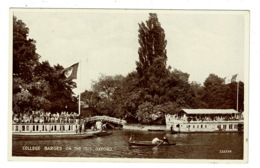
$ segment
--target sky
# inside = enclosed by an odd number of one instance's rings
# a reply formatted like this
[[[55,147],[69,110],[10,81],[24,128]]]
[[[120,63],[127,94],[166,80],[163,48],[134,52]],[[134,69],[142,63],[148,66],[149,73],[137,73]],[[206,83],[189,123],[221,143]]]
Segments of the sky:
[[[36,10],[28,9],[26,10],[16,10],[12,13],[24,22],[29,29],[29,38],[36,40],[37,53],[41,56],[40,61],[48,61],[52,65],[60,64],[65,68],[70,66],[77,62],[80,62],[77,81],[78,88],[73,92],[78,93],[91,88],[92,81],[96,81],[101,74],[114,76],[120,74],[125,76],[135,70],[136,66],[135,62],[138,61],[138,23],[145,22],[148,18],[150,12],[157,13],[159,21],[166,34],[167,46],[167,62],[173,69],[177,69],[190,74],[189,82],[193,81],[202,84],[211,73],[215,74],[222,78],[226,77],[228,78],[235,74],[238,74],[238,80],[244,81],[245,69],[245,63],[248,59],[245,47],[247,45],[245,42],[248,37],[245,12],[212,11],[160,10],[155,11],[133,10],[69,10],[48,9]]]

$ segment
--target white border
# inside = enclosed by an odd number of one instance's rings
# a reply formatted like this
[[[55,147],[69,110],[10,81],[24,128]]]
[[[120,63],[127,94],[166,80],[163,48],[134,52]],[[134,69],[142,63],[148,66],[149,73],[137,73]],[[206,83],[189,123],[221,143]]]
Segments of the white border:
[[[30,162],[7,162],[7,127],[7,106],[8,102],[7,95],[8,95],[7,90],[8,86],[7,82],[8,77],[6,72],[8,68],[8,35],[9,7],[33,7],[56,8],[126,8],[161,9],[215,9],[250,10],[251,14],[250,23],[251,21],[250,52],[250,95],[249,93],[250,102],[249,111],[250,109],[249,138],[249,164],[225,165],[229,167],[250,167],[257,164],[258,158],[258,131],[255,129],[259,128],[258,123],[260,113],[257,106],[259,101],[257,97],[259,93],[259,79],[257,79],[259,75],[259,62],[257,57],[259,54],[259,16],[257,0],[248,2],[244,0],[220,0],[216,1],[208,0],[193,0],[192,2],[188,0],[170,1],[166,1],[144,0],[140,2],[136,0],[129,0],[125,1],[121,0],[116,0],[112,1],[108,0],[83,1],[73,0],[75,1],[62,0],[64,1],[56,0],[55,2],[35,0],[31,1],[27,0],[15,0],[7,4],[0,1],[1,12],[0,15],[1,23],[0,32],[1,42],[0,49],[2,62],[1,68],[1,72],[5,72],[2,78],[1,86],[2,90],[1,99],[1,104],[4,104],[3,108],[1,107],[2,118],[1,123],[3,129],[2,133],[5,138],[1,138],[1,164],[5,164],[5,167],[15,167],[19,166],[34,167],[59,166],[64,168],[73,166],[82,167],[90,166],[95,167],[97,166],[92,163],[88,163],[88,165],[77,163],[58,163],[54,164],[49,162],[40,163],[38,162],[34,163]],[[210,166],[203,164],[198,164],[192,165],[188,164],[176,165],[164,164],[163,166],[199,167]],[[112,164],[115,166],[135,166],[137,165],[119,164]],[[219,166],[223,167],[223,165],[209,165],[215,167]],[[155,166],[152,164],[145,164],[148,166]],[[101,166],[111,166],[113,165],[106,165],[102,164]],[[155,165],[157,167],[161,165]]]

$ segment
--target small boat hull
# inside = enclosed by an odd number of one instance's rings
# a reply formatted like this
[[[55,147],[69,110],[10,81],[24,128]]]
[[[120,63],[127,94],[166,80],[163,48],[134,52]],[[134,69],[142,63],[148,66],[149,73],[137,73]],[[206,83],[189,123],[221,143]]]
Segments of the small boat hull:
[[[98,136],[98,137],[112,135],[113,133],[114,132],[106,131],[90,131],[92,132],[88,132],[90,133],[94,135],[94,136]]]
[[[161,129],[148,129],[148,131],[155,132],[165,132],[167,130]]]
[[[129,146],[134,147],[154,147],[158,145],[159,144],[154,144],[150,141],[131,141],[130,143],[129,141]],[[163,143],[158,146],[173,146],[177,144],[175,143],[171,143],[169,144]]]

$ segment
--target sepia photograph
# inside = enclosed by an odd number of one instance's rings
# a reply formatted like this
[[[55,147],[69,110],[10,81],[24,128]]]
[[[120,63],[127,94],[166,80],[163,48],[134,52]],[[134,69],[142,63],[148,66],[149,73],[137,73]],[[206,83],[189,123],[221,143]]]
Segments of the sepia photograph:
[[[128,161],[149,162],[180,162],[191,161],[213,163],[246,163],[248,159],[248,129],[249,33],[249,11],[239,10],[136,10],[110,9],[27,9],[11,8],[10,13],[10,66],[12,71],[8,73],[11,80],[9,106],[9,160],[22,160],[33,161],[39,158],[45,158],[51,161],[68,160],[86,161],[107,159],[116,162]]]

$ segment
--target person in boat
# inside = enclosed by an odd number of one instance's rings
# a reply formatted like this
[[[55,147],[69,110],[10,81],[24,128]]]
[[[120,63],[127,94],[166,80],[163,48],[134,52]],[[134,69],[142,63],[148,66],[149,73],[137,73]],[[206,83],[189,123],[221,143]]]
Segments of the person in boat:
[[[97,120],[95,126],[97,130],[102,130],[102,121],[100,119],[98,122]]]
[[[164,136],[163,139],[163,144],[169,144],[169,139],[168,141],[167,137]]]
[[[91,128],[92,131],[96,131],[96,128],[94,124]]]
[[[129,139],[129,142],[134,142],[135,138],[134,134],[133,136],[132,134]]]
[[[158,144],[163,142],[163,141],[156,137],[152,140],[152,144]]]
[[[102,125],[102,130],[106,130],[107,129],[106,125],[108,124],[106,123]]]

